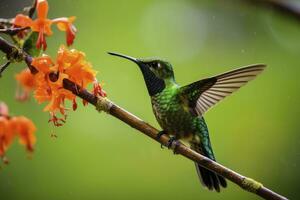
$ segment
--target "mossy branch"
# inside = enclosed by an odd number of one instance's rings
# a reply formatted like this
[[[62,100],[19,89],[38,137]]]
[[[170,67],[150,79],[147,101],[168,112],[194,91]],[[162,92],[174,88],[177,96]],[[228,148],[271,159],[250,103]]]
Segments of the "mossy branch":
[[[82,99],[86,101],[95,106],[98,111],[104,111],[122,121],[137,130],[167,147],[170,138],[166,135],[161,136],[158,140],[157,134],[160,132],[155,128],[132,114],[124,109],[120,107],[106,98],[97,97],[73,82],[67,79],[63,79],[63,87]],[[218,163],[213,161],[206,157],[192,150],[188,147],[180,143],[176,147],[176,153],[177,153],[193,161],[198,163],[202,166],[206,168],[219,174],[229,180],[238,185],[243,189],[247,191],[251,192],[265,199],[272,200],[285,200],[288,199],[278,194],[267,188],[260,183],[250,178],[244,176]],[[6,54],[10,61],[15,60],[23,59],[33,74],[37,73],[37,71],[31,64],[33,58],[26,53],[15,46],[11,44],[1,37],[0,38],[0,50]],[[174,150],[174,145],[170,148]]]

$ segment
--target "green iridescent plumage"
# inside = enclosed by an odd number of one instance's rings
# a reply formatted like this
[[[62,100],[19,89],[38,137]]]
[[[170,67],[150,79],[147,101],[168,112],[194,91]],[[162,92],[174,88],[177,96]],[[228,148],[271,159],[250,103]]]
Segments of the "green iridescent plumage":
[[[220,101],[244,85],[249,81],[254,79],[258,74],[262,72],[265,66],[261,64],[253,65],[241,68],[216,76],[195,82],[186,86],[180,87],[176,82],[171,64],[165,61],[158,59],[139,59],[115,53],[110,54],[122,57],[130,60],[138,64],[142,72],[151,100],[153,111],[157,120],[164,132],[178,139],[184,139],[190,143],[191,148],[213,160],[216,160],[210,142],[208,129],[203,116],[206,111]],[[198,175],[203,185],[211,190],[221,191],[219,186],[226,187],[226,180],[222,177],[209,170],[206,169],[195,163]]]

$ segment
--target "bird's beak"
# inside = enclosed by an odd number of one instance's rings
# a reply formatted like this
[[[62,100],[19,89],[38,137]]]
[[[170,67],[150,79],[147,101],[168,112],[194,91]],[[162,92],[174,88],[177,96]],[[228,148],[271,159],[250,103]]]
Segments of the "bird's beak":
[[[137,64],[142,71],[147,70],[149,70],[149,66],[148,68],[147,64],[140,60],[136,58],[122,54],[117,53],[113,52],[108,52],[108,54],[115,56],[121,57],[129,60],[132,61]]]
[[[112,52],[108,52],[108,54],[115,56],[121,57],[132,61],[139,65],[141,64],[139,63],[143,63],[136,58],[129,56],[117,53]]]

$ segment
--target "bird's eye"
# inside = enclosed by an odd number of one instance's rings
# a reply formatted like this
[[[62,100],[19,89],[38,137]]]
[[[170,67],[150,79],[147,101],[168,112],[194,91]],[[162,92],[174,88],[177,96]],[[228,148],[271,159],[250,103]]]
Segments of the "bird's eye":
[[[156,62],[152,62],[151,65],[152,68],[157,69],[157,63]]]
[[[157,68],[160,69],[161,68],[161,64],[159,63],[157,63]]]
[[[151,65],[152,68],[157,69],[159,69],[163,66],[158,62],[152,62]]]

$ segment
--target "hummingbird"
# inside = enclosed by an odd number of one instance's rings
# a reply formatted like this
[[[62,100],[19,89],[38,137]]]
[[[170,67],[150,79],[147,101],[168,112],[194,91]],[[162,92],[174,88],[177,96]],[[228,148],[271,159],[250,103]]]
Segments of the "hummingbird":
[[[168,147],[170,147],[174,141],[182,140],[187,141],[192,149],[214,161],[216,161],[210,141],[208,128],[203,116],[209,109],[228,96],[253,79],[265,69],[266,65],[262,64],[255,64],[239,68],[225,73],[200,80],[184,86],[180,86],[175,80],[173,68],[171,64],[164,60],[157,58],[146,59],[133,57],[117,53],[107,52],[111,55],[118,56],[130,60],[137,64],[141,71],[150,97],[154,114],[162,130],[158,135],[159,138],[164,134],[171,136]],[[220,192],[220,187],[227,188],[227,183],[225,178],[195,163],[197,174],[203,186],[210,190]]]

